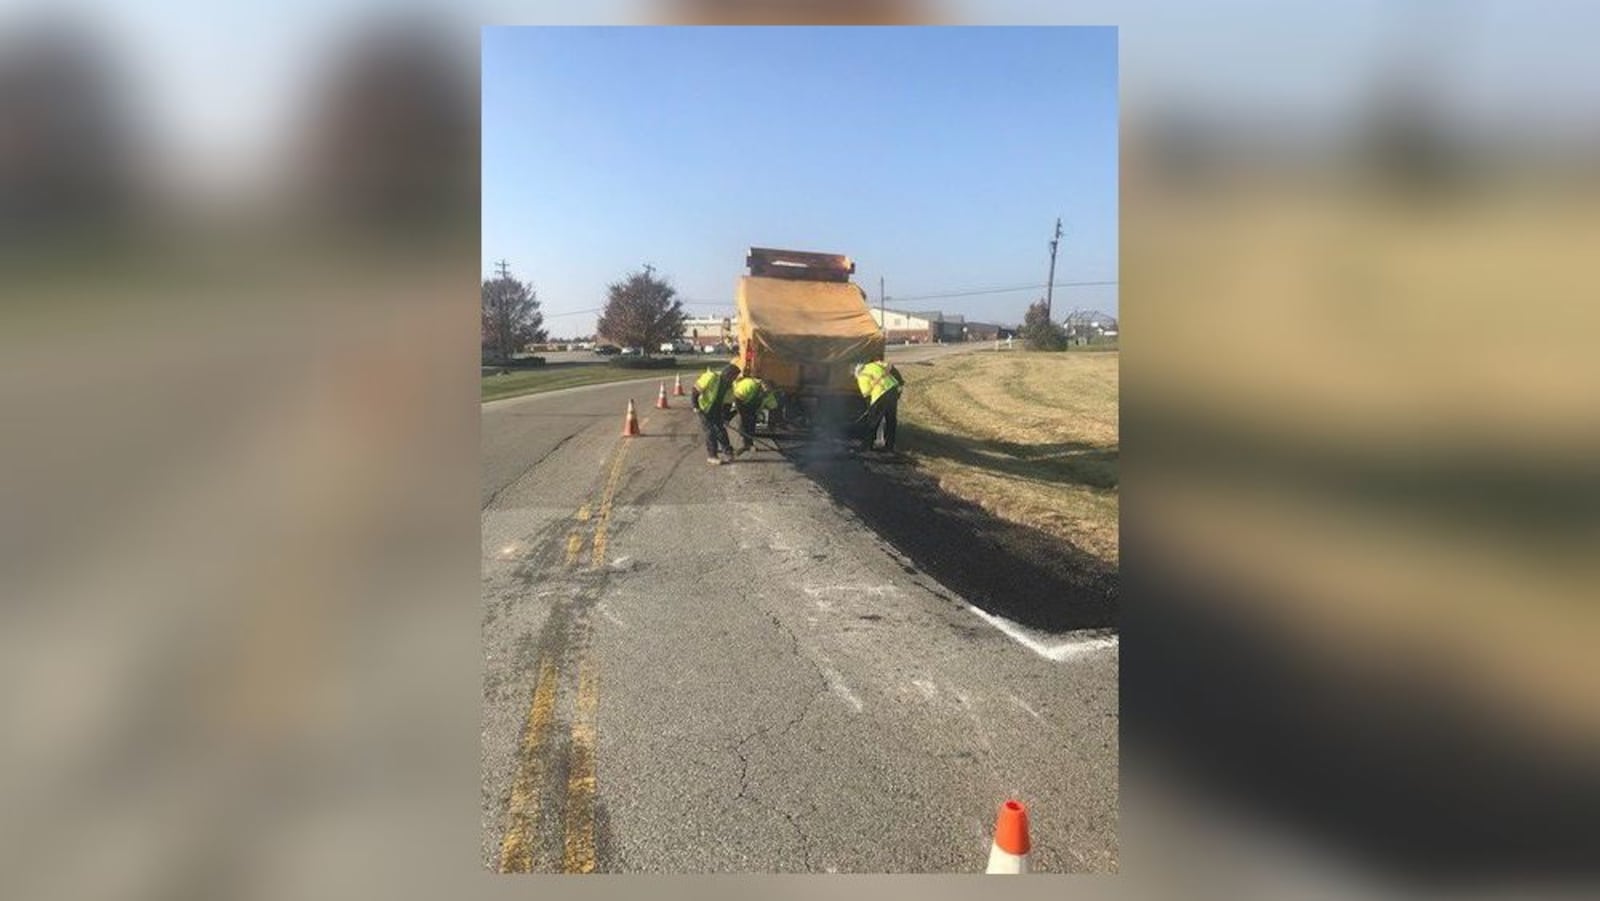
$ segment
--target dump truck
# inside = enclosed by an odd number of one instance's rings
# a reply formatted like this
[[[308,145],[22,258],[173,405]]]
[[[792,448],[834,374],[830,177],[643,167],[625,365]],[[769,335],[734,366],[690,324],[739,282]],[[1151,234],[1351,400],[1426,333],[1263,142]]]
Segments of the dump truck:
[[[871,314],[865,292],[850,280],[856,264],[845,255],[752,247],[746,258],[748,274],[740,277],[736,294],[739,364],[748,374],[767,380],[781,390],[784,402],[776,421],[766,423],[767,428],[813,432],[845,430],[866,407],[857,388],[852,367],[882,357],[885,346],[884,335]]]

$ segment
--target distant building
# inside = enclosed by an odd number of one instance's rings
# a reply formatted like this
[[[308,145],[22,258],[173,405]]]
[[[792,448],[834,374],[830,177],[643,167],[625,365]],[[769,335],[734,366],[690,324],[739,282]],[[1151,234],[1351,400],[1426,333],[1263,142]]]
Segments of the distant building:
[[[929,311],[919,315],[930,320],[930,335],[932,340],[943,342],[955,342],[985,340],[992,340],[998,336],[1000,326],[990,323],[967,321],[964,314],[946,314],[939,311]]]
[[[974,341],[991,341],[1001,337],[1002,328],[996,324],[975,322],[966,322],[963,328],[963,340]]]
[[[933,326],[932,330],[936,341],[945,342],[956,342],[964,340],[964,329],[966,325],[964,315],[954,314],[946,314],[936,311],[923,314],[931,320]]]
[[[718,345],[723,343],[732,344],[737,343],[739,322],[736,314],[725,316],[693,317],[685,320],[681,338],[698,348]]]
[[[889,344],[951,342],[990,340],[1003,336],[1004,328],[996,324],[967,321],[963,314],[946,314],[940,311],[905,312],[887,309],[881,318],[878,308],[874,307],[870,311],[874,320],[883,329],[883,318],[887,319],[886,339]]]
[[[924,314],[916,314],[893,310],[880,311],[878,307],[871,307],[870,312],[874,321],[885,333],[885,339],[889,344],[908,343],[927,343],[935,339],[932,324]]]
[[[1089,310],[1087,311],[1075,311],[1067,316],[1063,322],[1067,330],[1069,339],[1081,343],[1088,343],[1116,338],[1120,332],[1116,318],[1099,311]]]
[[[909,312],[870,306],[869,310],[873,320],[884,333],[888,344],[950,342],[992,340],[1013,334],[1016,329],[989,323],[968,322],[961,314],[945,314],[939,311]],[[685,320],[681,339],[699,348],[723,343],[734,344],[738,341],[738,319],[735,315],[696,317]]]

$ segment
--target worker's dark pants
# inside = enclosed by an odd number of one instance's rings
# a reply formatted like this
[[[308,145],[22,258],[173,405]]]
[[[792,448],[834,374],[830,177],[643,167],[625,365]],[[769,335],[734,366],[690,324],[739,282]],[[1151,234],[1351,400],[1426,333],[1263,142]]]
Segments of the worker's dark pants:
[[[885,448],[893,452],[895,448],[897,425],[897,407],[901,392],[901,388],[897,387],[887,391],[871,404],[866,412],[862,440],[864,449],[870,450],[876,439],[881,424],[883,430]]]
[[[741,448],[746,451],[752,448],[759,408],[753,404],[747,407],[741,406],[737,408],[739,417],[741,436]]]
[[[719,448],[723,449],[730,457],[734,452],[727,432],[725,407],[716,407],[709,413],[700,413],[700,421],[705,434],[707,453],[708,458],[717,457]]]

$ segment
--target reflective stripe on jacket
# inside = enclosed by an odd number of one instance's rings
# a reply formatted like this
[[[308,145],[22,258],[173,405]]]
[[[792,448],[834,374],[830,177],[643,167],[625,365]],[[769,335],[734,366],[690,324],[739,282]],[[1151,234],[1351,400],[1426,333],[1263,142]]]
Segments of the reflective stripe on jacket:
[[[765,380],[748,376],[742,376],[734,382],[732,390],[734,402],[740,407],[746,409],[776,409],[778,405],[777,392]]]
[[[883,394],[900,386],[900,382],[889,372],[889,368],[884,362],[874,361],[863,366],[857,377],[857,385],[862,396],[870,403],[876,402]]]
[[[772,408],[776,407],[776,398],[765,383],[760,379],[748,376],[743,376],[734,382],[732,390],[735,403],[742,407]]]
[[[701,413],[708,413],[713,409],[721,391],[721,373],[715,370],[707,369],[697,380],[695,386],[697,392],[696,406]]]

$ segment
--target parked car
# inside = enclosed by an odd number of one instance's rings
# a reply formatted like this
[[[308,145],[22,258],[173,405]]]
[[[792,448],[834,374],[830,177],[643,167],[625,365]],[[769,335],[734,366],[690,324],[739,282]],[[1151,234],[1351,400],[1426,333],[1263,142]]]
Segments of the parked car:
[[[593,352],[598,355],[606,356],[619,354],[621,349],[613,345],[597,345]]]
[[[643,353],[642,348],[638,347],[629,347],[621,349],[621,356],[641,356]]]

